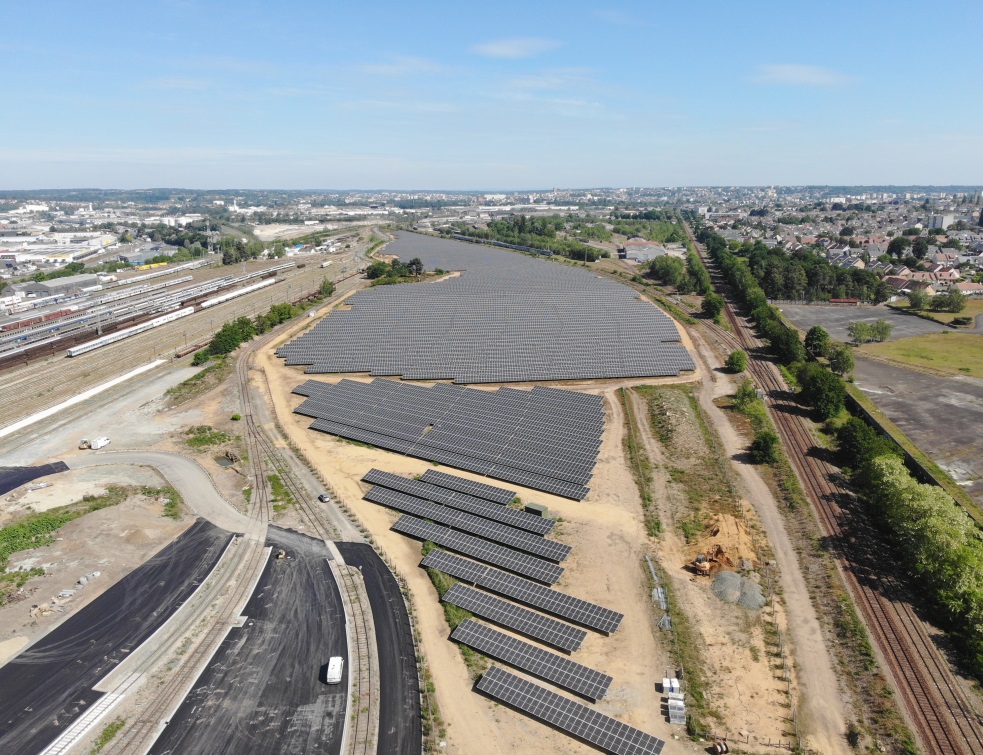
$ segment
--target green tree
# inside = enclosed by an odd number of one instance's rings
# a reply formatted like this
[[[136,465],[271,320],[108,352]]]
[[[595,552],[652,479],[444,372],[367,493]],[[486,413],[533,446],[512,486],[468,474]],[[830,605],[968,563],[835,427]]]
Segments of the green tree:
[[[818,363],[806,363],[799,372],[798,377],[801,387],[799,398],[805,403],[815,409],[820,419],[825,420],[838,415],[844,406],[846,391],[842,380]]]
[[[848,324],[847,330],[852,340],[858,345],[862,345],[874,339],[870,323],[859,321]]]
[[[900,236],[892,239],[889,243],[887,251],[888,254],[895,258],[902,258],[910,250],[912,243],[910,239],[904,236]]]
[[[322,281],[319,287],[319,294],[322,298],[326,298],[330,296],[334,293],[335,287],[333,282],[329,278],[325,277]]]
[[[787,365],[802,361],[806,358],[805,348],[799,338],[797,332],[786,327],[782,324],[778,324],[772,333],[768,336],[773,350],[780,361]]]
[[[717,320],[723,310],[725,303],[723,298],[714,292],[710,292],[705,295],[702,305],[701,310],[707,317]]]
[[[918,237],[912,246],[911,253],[917,259],[923,259],[927,254],[929,247],[929,243],[927,237]]]
[[[870,324],[870,331],[873,340],[880,342],[886,341],[890,336],[893,329],[893,325],[882,318]]]
[[[919,289],[914,289],[905,294],[908,300],[910,309],[917,311],[923,310],[928,302],[928,295],[923,291]]]
[[[757,464],[770,464],[776,462],[778,458],[778,451],[780,443],[778,436],[773,431],[765,429],[758,432],[755,437],[749,449],[749,454],[753,462]]]
[[[740,373],[746,371],[748,360],[747,353],[742,350],[735,350],[731,352],[726,361],[726,368],[735,373]]]
[[[819,325],[815,325],[809,329],[805,337],[805,346],[807,350],[818,357],[825,357],[829,347],[830,341],[829,333]]]
[[[677,258],[666,256],[661,256],[651,261],[648,266],[648,272],[650,276],[660,283],[674,287],[679,288],[687,279],[685,263]]]
[[[961,312],[966,306],[967,296],[958,291],[951,291],[951,292],[940,294],[931,299],[930,307],[933,311],[957,313]]]
[[[827,354],[830,369],[835,373],[841,377],[851,372],[855,366],[855,361],[850,347],[844,344],[837,344],[828,349]]]
[[[388,276],[391,272],[391,268],[389,264],[383,261],[377,261],[369,265],[365,274],[368,279],[372,280]]]

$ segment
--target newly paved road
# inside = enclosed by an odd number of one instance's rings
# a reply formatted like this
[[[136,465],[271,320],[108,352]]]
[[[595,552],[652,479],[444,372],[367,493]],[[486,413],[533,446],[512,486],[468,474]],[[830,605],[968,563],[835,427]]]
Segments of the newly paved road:
[[[91,688],[165,622],[194,591],[215,565],[231,536],[200,519],[176,540],[0,669],[0,753],[30,754],[39,752],[67,728],[91,705],[102,696]]]
[[[422,744],[420,698],[415,650],[407,610],[397,582],[392,574],[370,545],[363,543],[335,542],[346,564],[361,570],[372,611],[377,641],[381,689],[379,738],[377,752],[381,755],[419,755]]]
[[[155,754],[208,755],[253,753],[271,755],[279,753],[339,753],[346,716],[348,659],[344,613],[340,595],[327,562],[329,551],[322,541],[273,527],[268,530],[268,542],[274,550],[256,590],[243,612],[248,618],[243,628],[233,628],[150,752]],[[345,657],[345,676],[339,685],[324,684],[325,667],[332,655]],[[287,559],[275,559],[279,548],[286,550]]]
[[[975,500],[983,506],[983,380],[969,377],[939,377],[869,360],[858,358],[853,375],[856,385],[923,451],[960,483]]]
[[[78,455],[67,462],[71,469],[103,465],[142,465],[155,467],[182,496],[185,502],[194,513],[222,529],[239,533],[248,532],[256,523],[230,505],[219,493],[206,471],[190,458],[174,453],[154,451],[109,451]]]

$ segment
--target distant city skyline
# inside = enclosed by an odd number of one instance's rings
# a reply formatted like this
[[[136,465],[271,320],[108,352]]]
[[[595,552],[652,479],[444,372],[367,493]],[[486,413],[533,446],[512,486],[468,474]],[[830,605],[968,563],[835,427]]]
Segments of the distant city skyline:
[[[204,188],[521,190],[530,187],[849,185],[978,185],[983,179],[983,107],[976,95],[975,58],[983,5],[950,0],[927,7],[913,2],[851,4],[838,0],[816,7],[785,3],[673,5],[629,2],[601,9],[594,3],[499,3],[492,13],[461,4],[331,6],[302,0],[270,4],[152,0],[141,4],[16,4],[7,9],[0,52],[5,62],[0,147],[0,189],[194,187]]]

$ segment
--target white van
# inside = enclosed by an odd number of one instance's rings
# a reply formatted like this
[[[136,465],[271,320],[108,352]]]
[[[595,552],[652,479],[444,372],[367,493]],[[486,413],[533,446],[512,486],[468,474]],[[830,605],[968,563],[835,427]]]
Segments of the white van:
[[[328,666],[326,677],[326,684],[339,684],[342,679],[343,667],[344,661],[342,657],[331,657]]]

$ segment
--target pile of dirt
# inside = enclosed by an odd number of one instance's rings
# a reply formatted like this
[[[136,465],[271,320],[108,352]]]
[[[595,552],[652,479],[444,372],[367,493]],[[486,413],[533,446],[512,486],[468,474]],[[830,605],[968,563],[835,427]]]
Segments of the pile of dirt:
[[[711,517],[704,530],[691,544],[690,553],[691,559],[713,550],[717,545],[723,550],[722,565],[732,568],[738,568],[750,562],[751,568],[759,568],[758,556],[747,528],[743,521],[729,514],[719,513]]]
[[[759,610],[766,602],[759,584],[752,579],[730,571],[720,571],[713,580],[712,589],[715,595],[725,602],[740,605],[752,611]]]

